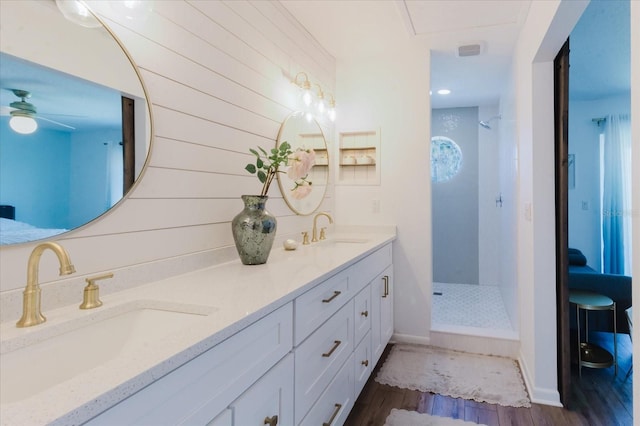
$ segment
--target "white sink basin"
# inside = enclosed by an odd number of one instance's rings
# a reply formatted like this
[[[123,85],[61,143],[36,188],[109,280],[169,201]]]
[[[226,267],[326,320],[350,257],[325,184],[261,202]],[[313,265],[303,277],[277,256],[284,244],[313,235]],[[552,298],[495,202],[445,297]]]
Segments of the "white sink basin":
[[[370,240],[367,239],[359,238],[336,238],[328,240],[328,242],[332,242],[335,244],[361,244],[366,243]]]
[[[16,402],[45,390],[99,366],[104,363],[135,352],[161,342],[163,338],[195,323],[214,310],[190,305],[180,306],[173,304],[150,301],[146,303],[130,303],[54,325],[48,330],[35,330],[21,339],[17,338],[11,339],[18,342],[3,343],[4,349],[14,343],[17,348],[0,355],[0,403]]]

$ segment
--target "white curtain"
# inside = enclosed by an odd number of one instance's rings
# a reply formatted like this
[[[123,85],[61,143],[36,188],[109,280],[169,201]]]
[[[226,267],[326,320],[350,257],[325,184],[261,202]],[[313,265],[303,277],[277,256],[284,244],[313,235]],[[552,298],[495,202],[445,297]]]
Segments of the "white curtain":
[[[631,275],[631,242],[631,140],[630,119],[628,114],[622,115],[610,115],[606,118],[603,153],[602,223],[603,259],[603,272],[608,273]]]

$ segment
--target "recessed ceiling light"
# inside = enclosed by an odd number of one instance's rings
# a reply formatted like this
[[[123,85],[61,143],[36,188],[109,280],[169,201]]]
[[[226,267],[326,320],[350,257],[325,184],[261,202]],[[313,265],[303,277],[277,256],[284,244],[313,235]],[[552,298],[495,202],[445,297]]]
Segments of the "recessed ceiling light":
[[[443,95],[447,95],[451,93],[452,92],[448,89],[441,89],[437,91],[438,94]]]

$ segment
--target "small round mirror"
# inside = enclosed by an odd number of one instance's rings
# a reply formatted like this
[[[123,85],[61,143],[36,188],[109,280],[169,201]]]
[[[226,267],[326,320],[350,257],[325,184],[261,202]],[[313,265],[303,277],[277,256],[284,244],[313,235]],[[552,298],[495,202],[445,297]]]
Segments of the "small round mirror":
[[[284,173],[278,173],[278,181],[279,187],[285,201],[292,211],[299,215],[309,215],[319,208],[324,198],[328,186],[329,172],[329,162],[327,145],[321,127],[315,119],[308,119],[303,112],[295,112],[287,117],[281,126],[277,140],[277,146],[284,142],[289,142],[293,151],[299,148],[306,149],[313,149],[316,154],[315,164],[310,171],[307,180],[312,184],[312,189],[308,196],[298,200],[292,196],[295,183]]]

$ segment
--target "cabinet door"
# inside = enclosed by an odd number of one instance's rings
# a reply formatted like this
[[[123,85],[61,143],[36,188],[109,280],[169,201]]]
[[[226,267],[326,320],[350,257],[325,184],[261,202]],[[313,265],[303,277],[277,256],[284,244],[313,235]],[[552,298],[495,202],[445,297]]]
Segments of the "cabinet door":
[[[234,415],[234,426],[257,425],[293,425],[294,395],[294,379],[293,375],[294,363],[293,354],[289,354],[231,405]]]
[[[355,330],[354,337],[354,342],[357,346],[360,342],[369,331],[371,327],[371,292],[370,285],[367,285],[354,299],[354,305],[355,309],[354,314],[354,326]]]
[[[232,409],[228,408],[221,413],[208,423],[206,426],[233,426],[233,420]]]
[[[371,354],[371,333],[369,332],[363,339],[354,351],[355,385],[355,389],[354,398],[357,398],[361,392],[371,374],[373,366],[373,360]]]
[[[394,302],[393,279],[393,267],[389,266],[382,274],[383,296],[381,299],[381,313],[380,317],[381,323],[381,338],[383,349],[389,341],[394,332],[394,315],[393,310]]]
[[[378,361],[383,352],[385,347],[393,333],[393,266],[391,265],[376,278],[372,283],[372,354],[374,365]]]

